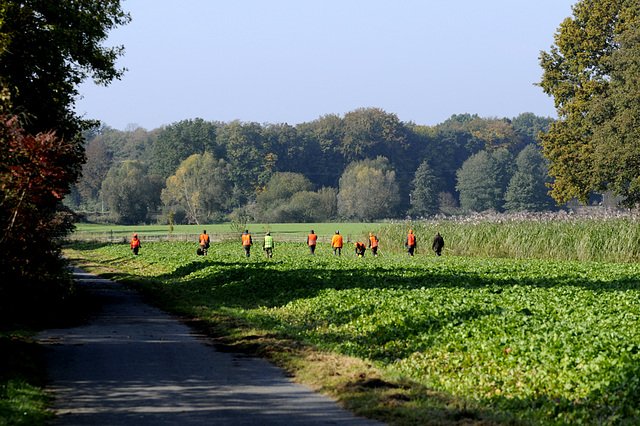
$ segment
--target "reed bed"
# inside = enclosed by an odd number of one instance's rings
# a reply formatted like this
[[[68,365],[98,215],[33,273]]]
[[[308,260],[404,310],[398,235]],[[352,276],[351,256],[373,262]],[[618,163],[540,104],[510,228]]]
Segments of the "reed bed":
[[[604,210],[597,213],[573,212],[502,214],[480,214],[462,217],[439,217],[427,220],[396,223],[376,231],[385,249],[396,252],[404,250],[404,243],[408,230],[412,229],[418,240],[418,253],[430,253],[433,236],[438,232],[445,238],[445,255],[502,258],[526,258],[531,259],[630,263],[639,261],[640,249],[640,214],[615,210]]]

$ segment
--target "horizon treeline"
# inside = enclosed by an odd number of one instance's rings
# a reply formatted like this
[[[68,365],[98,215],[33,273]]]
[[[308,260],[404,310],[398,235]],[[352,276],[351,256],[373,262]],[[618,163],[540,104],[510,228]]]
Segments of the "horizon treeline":
[[[490,210],[501,211],[539,211],[556,209],[554,201],[548,194],[548,165],[539,148],[539,134],[547,132],[554,119],[525,112],[514,118],[483,118],[475,114],[454,115],[435,127],[400,121],[397,115],[378,108],[360,108],[342,115],[330,114],[297,125],[207,121],[200,118],[183,120],[151,130],[131,125],[122,131],[103,126],[86,133],[86,160],[80,181],[66,200],[67,205],[90,219],[126,224],[151,223],[207,223],[238,219],[274,222],[311,222],[335,220],[353,220],[366,221]]]

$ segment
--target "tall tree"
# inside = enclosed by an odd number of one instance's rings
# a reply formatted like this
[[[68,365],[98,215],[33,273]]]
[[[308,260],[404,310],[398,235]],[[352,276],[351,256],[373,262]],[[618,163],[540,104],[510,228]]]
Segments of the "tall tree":
[[[411,203],[412,207],[411,212],[418,215],[432,215],[439,212],[438,199],[438,195],[440,188],[440,183],[428,161],[424,161],[418,168],[412,182]]]
[[[547,186],[551,181],[548,175],[548,162],[542,156],[540,151],[536,145],[530,144],[525,147],[518,155],[516,159],[517,170],[513,175],[506,190],[504,198],[505,202],[504,207],[506,211],[540,211],[551,210],[554,205],[553,199],[548,194],[548,190]]]
[[[2,117],[3,132],[0,136],[0,221],[7,226],[0,242],[0,280],[3,286],[1,300],[16,304],[21,300],[17,295],[19,283],[38,282],[62,270],[59,255],[58,233],[68,232],[71,227],[60,198],[67,193],[79,174],[84,157],[82,131],[94,125],[78,116],[74,110],[79,84],[90,78],[100,84],[107,84],[123,74],[114,64],[123,51],[121,47],[109,48],[103,46],[110,29],[129,22],[129,16],[121,11],[119,0],[51,1],[41,0],[0,0],[0,63],[1,113],[20,116],[20,124],[7,115]],[[10,295],[4,292],[9,284],[13,286]],[[30,298],[37,292],[28,291]],[[42,180],[42,186],[35,183]]]
[[[215,219],[228,211],[230,200],[228,196],[232,189],[230,178],[230,166],[223,159],[216,159],[210,152],[206,152],[202,155],[195,154],[183,161],[175,174],[169,177],[166,182],[166,188],[162,190],[162,201],[171,210],[178,206],[185,209],[187,222],[198,224]]]
[[[592,188],[599,193],[612,192],[614,196],[622,197],[621,204],[632,208],[640,204],[640,30],[635,29],[626,32],[619,37],[620,49],[612,54],[607,63],[610,69],[611,80],[608,91],[594,98],[594,105],[587,116],[588,121],[592,124],[593,134],[591,139],[594,149]]]
[[[513,158],[505,148],[492,153],[482,151],[473,155],[465,162],[457,173],[458,181],[456,188],[460,193],[460,204],[463,209],[478,212],[488,210],[501,210],[504,203],[504,194],[513,172]]]
[[[394,217],[397,213],[398,204],[400,200],[399,193],[399,188],[395,178],[395,171],[392,170],[388,160],[383,157],[379,157],[374,160],[367,160],[351,163],[346,169],[340,179],[340,187],[338,195],[338,212],[343,218],[370,221],[390,217]]]
[[[599,132],[604,121],[608,121],[608,111],[604,116],[599,112],[594,113],[612,94],[612,86],[624,86],[624,75],[633,77],[633,71],[616,68],[612,55],[619,50],[633,49],[632,45],[625,45],[625,34],[637,28],[640,6],[637,1],[621,0],[582,0],[573,7],[573,17],[565,18],[555,36],[555,43],[549,52],[541,52],[540,61],[544,76],[539,84],[543,91],[554,98],[560,121],[552,124],[549,132],[541,138],[545,157],[551,161],[550,172],[553,179],[552,196],[560,203],[565,203],[575,197],[584,203],[588,202],[591,191],[610,186],[611,173],[602,173],[599,167],[619,168],[620,164],[614,158],[618,152],[597,148],[600,142],[593,138],[594,132]],[[629,113],[623,102],[615,110],[615,115]],[[613,190],[625,192],[624,186],[612,184]],[[627,144],[628,138],[623,143],[633,150],[633,144]],[[638,194],[629,193],[630,201]]]
[[[482,151],[473,155],[463,163],[462,167],[457,171],[458,181],[456,188],[460,193],[460,204],[463,209],[466,210],[479,212],[497,208],[497,202],[495,195],[495,190],[497,183],[492,173],[492,164],[489,152]]]
[[[147,166],[137,161],[127,161],[119,167],[111,168],[102,184],[102,191],[112,217],[116,223],[129,224],[137,224],[147,221],[149,213],[158,208],[161,201],[160,197],[164,181],[159,175],[149,175]]]

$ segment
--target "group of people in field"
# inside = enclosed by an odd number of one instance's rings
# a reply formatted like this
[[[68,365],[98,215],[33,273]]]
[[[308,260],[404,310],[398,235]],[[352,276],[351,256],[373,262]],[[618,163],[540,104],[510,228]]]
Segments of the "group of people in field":
[[[380,239],[370,231],[369,235],[368,244],[356,241],[354,244],[355,248],[355,254],[360,258],[364,257],[367,248],[371,250],[372,255],[377,258]],[[412,229],[410,229],[405,240],[405,245],[408,256],[413,257],[416,251],[417,245],[417,239]],[[205,229],[199,238],[200,247],[197,251],[197,255],[207,256],[210,245],[210,238]],[[332,238],[331,245],[334,255],[340,256],[342,251],[344,241],[342,236],[337,230]],[[273,258],[274,239],[268,231],[264,236],[263,245],[263,250],[267,258]],[[438,231],[432,240],[432,249],[437,256],[441,256],[444,245],[444,240]],[[250,257],[250,251],[253,244],[252,236],[247,229],[242,235],[242,244],[244,251],[246,257]],[[315,251],[318,237],[312,229],[310,233],[307,237],[306,243],[309,248],[311,255],[315,255]],[[141,243],[136,232],[131,241],[131,248],[134,254],[137,255],[141,246]]]

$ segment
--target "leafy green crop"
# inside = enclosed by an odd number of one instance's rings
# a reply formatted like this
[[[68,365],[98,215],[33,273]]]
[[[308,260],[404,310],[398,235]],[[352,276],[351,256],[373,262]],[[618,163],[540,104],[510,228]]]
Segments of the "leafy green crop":
[[[265,260],[257,247],[250,259],[244,258],[241,245],[228,243],[213,244],[207,257],[195,256],[197,243],[145,243],[140,256],[134,257],[126,245],[107,245],[85,252],[131,275],[144,276],[171,293],[213,314],[233,315],[287,337],[308,342],[325,349],[374,361],[392,374],[418,381],[429,387],[533,422],[560,423],[579,421],[591,423],[635,422],[640,419],[640,327],[640,265],[629,264],[503,259],[395,255],[386,253],[379,257],[358,259],[347,246],[341,257],[333,257],[327,244],[319,247],[316,256],[310,256],[303,243],[276,244],[273,259]]]

